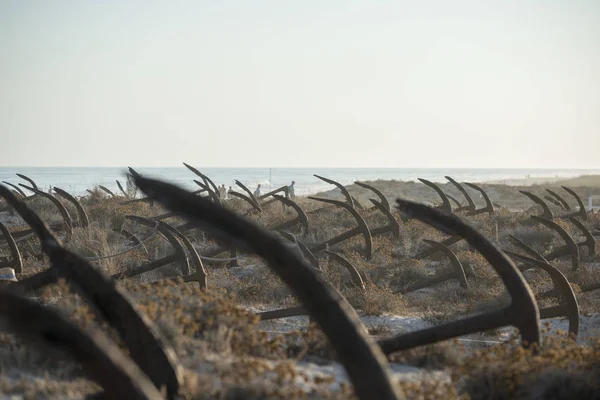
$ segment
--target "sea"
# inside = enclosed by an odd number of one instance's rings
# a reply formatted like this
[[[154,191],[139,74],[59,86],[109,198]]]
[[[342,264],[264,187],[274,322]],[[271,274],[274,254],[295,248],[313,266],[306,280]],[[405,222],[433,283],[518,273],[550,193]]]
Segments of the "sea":
[[[448,175],[461,182],[481,182],[531,178],[569,178],[583,175],[600,174],[600,170],[584,169],[486,169],[450,168],[446,169],[434,168],[429,169],[425,168],[217,168],[192,165],[212,180],[217,186],[236,187],[235,180],[239,181],[253,191],[259,183],[263,192],[289,184],[294,180],[296,195],[306,196],[333,189],[333,186],[317,178],[314,174],[335,180],[344,185],[349,185],[356,181],[392,180],[401,181],[414,181],[420,177],[435,182],[447,182],[444,176]],[[87,194],[86,189],[92,189],[98,185],[103,185],[115,193],[119,193],[117,180],[126,188],[127,167],[0,167],[0,181],[29,185],[29,183],[17,176],[17,173],[25,175],[34,180],[40,189],[47,191],[50,187],[58,187],[78,196]],[[137,172],[144,176],[165,180],[191,190],[199,189],[193,179],[202,180],[186,167],[148,167],[134,168]]]

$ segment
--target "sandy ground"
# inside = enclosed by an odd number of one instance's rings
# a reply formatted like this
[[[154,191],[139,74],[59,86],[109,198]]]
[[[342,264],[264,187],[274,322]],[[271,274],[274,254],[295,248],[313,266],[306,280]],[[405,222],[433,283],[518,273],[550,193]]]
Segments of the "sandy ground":
[[[386,314],[379,316],[361,316],[361,320],[366,328],[386,328],[386,336],[392,336],[424,329],[435,325],[417,316],[406,316]],[[513,333],[517,332],[511,327],[499,328],[494,334],[482,334],[478,333],[464,336],[459,339],[467,346],[475,347],[489,346],[506,342]],[[305,328],[308,324],[308,316],[299,316],[272,320],[262,321],[260,325],[263,330],[272,333],[282,333]],[[600,333],[600,313],[580,316],[580,331],[576,343],[585,344]],[[563,317],[544,319],[541,324],[550,323],[550,333],[568,332],[568,320]],[[266,308],[248,308],[255,312],[268,310]]]
[[[385,336],[390,336],[420,330],[432,326],[432,324],[416,316],[382,315],[380,316],[362,316],[361,320],[366,328],[380,328],[384,326],[387,330]],[[440,371],[426,370],[392,362],[391,367],[395,379],[414,382],[435,380],[441,382],[445,382],[451,380],[447,371]],[[460,337],[459,341],[467,348],[475,349],[497,345],[507,341],[515,334],[516,329],[511,327],[497,329],[496,334],[492,336],[479,333]],[[324,365],[319,365],[312,363],[298,363],[299,367],[307,374],[311,376],[327,374],[335,377],[335,381],[331,383],[331,390],[338,390],[341,382],[349,382],[341,364],[335,363]],[[299,316],[261,322],[261,329],[274,334],[300,329],[308,325],[308,317]],[[600,330],[600,314],[593,314],[580,317],[580,329],[577,343],[584,344],[589,340],[597,336]],[[568,321],[564,318],[553,318],[541,321],[544,323],[550,322],[550,333],[568,332]],[[265,309],[256,309],[252,311],[264,311]]]

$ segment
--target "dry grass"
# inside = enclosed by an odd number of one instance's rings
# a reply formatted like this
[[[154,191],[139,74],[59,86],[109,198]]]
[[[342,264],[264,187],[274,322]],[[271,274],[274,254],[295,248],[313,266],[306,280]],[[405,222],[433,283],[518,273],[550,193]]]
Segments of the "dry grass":
[[[131,296],[140,311],[150,316],[175,350],[186,370],[182,397],[188,399],[228,398],[352,398],[352,389],[347,385],[336,391],[332,389],[333,377],[326,374],[311,377],[297,362],[331,363],[337,357],[318,328],[312,326],[286,333],[269,334],[260,330],[258,319],[247,307],[274,308],[298,305],[289,290],[258,257],[244,254],[236,269],[216,264],[209,266],[209,291],[202,291],[194,284],[160,280],[180,275],[180,265],[176,263],[119,283]],[[464,266],[469,284],[469,289],[460,288],[456,280],[450,280],[429,289],[403,295],[394,293],[398,288],[450,270],[447,259],[441,254],[416,261],[414,255],[428,246],[422,239],[443,240],[447,236],[415,219],[401,222],[401,238],[373,237],[374,256],[368,260],[364,258],[362,237],[357,236],[331,248],[350,260],[364,278],[365,290],[355,287],[347,269],[319,254],[324,279],[340,292],[361,315],[418,315],[428,322],[435,324],[506,305],[510,300],[498,276],[481,255],[471,252],[464,241],[451,246]],[[548,338],[539,354],[530,354],[513,343],[477,351],[466,349],[453,340],[400,352],[389,357],[390,361],[433,371],[445,371],[448,381],[433,378],[399,383],[412,398],[431,398],[470,399],[589,398],[599,395],[597,375],[598,344],[582,347],[565,340]],[[143,203],[122,204],[123,198],[109,198],[101,191],[82,200],[90,220],[89,228],[76,228],[66,246],[85,257],[96,259],[92,263],[108,274],[125,271],[170,254],[173,250],[165,239],[157,234],[137,249],[117,257],[108,257],[132,246],[127,240],[112,230],[125,228],[141,238],[152,236],[153,229],[139,226],[126,219],[126,215],[150,217],[166,212],[159,207]],[[12,335],[3,332],[0,336],[0,393],[20,394],[27,398],[80,398],[99,389],[85,379],[79,367],[57,356],[52,356],[22,343]],[[515,249],[506,239],[509,234],[515,235],[544,254],[564,244],[557,234],[528,221],[529,214],[500,211],[493,216],[482,215],[468,219],[470,223],[503,248]],[[311,230],[304,237],[298,228],[291,229],[308,247],[353,228],[356,223],[347,211],[301,197],[298,201],[309,214]],[[84,329],[102,329],[118,342],[118,337],[103,323],[99,322],[86,304],[64,284],[46,287],[36,295],[44,302],[58,309]],[[567,257],[553,262],[576,287],[600,281],[600,270],[587,261],[574,273]],[[266,227],[271,227],[296,216],[291,210],[275,202],[261,213],[247,216],[253,221]],[[47,262],[34,240],[19,243],[25,262],[25,277],[46,268]],[[48,223],[61,223],[55,206],[42,198],[30,204]],[[528,271],[525,276],[535,294],[551,289],[551,280],[542,272]],[[583,313],[600,312],[598,295],[596,291],[576,294]],[[365,210],[360,213],[371,228],[386,225],[387,219],[375,210]],[[200,250],[216,245],[197,229],[185,233]],[[242,200],[234,199],[225,205],[242,215],[252,208]],[[392,334],[390,326],[381,325],[370,328],[374,335]],[[316,388],[309,396],[299,390],[300,381]],[[186,221],[174,217],[165,220],[175,227]],[[577,237],[579,233],[564,220],[562,226]],[[600,225],[600,216],[593,215],[589,227]],[[75,220],[78,215],[69,203],[63,202]],[[556,304],[554,299],[540,300],[540,306]],[[10,227],[17,231],[27,228],[23,222]],[[0,256],[8,256],[6,249],[0,246]],[[588,260],[596,262],[596,254]]]

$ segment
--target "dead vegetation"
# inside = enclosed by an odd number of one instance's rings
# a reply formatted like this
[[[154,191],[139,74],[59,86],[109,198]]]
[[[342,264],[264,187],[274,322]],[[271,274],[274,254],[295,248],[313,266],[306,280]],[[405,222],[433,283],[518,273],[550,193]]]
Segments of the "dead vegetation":
[[[340,384],[336,374],[326,369],[316,372],[306,367],[309,363],[328,366],[337,358],[322,332],[314,325],[282,332],[265,332],[254,310],[300,305],[285,284],[255,255],[242,254],[236,267],[213,261],[207,262],[209,289],[173,278],[182,274],[177,262],[119,282],[141,311],[156,322],[186,369],[181,395],[184,399],[353,398],[351,385]],[[505,305],[510,300],[500,279],[480,254],[472,252],[464,241],[451,246],[464,268],[470,287],[462,289],[454,279],[404,295],[397,292],[401,287],[449,271],[448,259],[440,254],[416,260],[413,256],[427,247],[423,239],[442,241],[448,236],[420,221],[404,220],[394,211],[402,230],[398,241],[387,235],[373,237],[373,258],[367,259],[361,254],[364,244],[359,235],[331,248],[351,261],[364,279],[364,289],[354,286],[349,271],[329,257],[319,257],[322,276],[363,316],[399,315],[418,316],[432,325]],[[562,335],[545,335],[541,347],[525,350],[515,341],[475,351],[454,339],[389,355],[388,361],[442,374],[406,380],[397,378],[408,398],[441,399],[505,399],[594,398],[600,396],[598,369],[600,341],[581,346]],[[150,218],[167,212],[159,206],[141,202],[124,204],[122,197],[109,198],[99,189],[80,201],[89,215],[89,227],[76,227],[66,246],[92,262],[107,275],[123,272],[168,255],[173,249],[162,236],[125,218],[130,214]],[[36,351],[11,333],[1,333],[0,393],[28,398],[80,398],[99,391],[99,387],[85,378],[80,368],[59,355]],[[502,248],[515,249],[506,237],[513,234],[544,255],[565,244],[555,233],[529,221],[530,212],[518,213],[502,210],[493,215],[469,217],[469,223]],[[297,201],[309,215],[310,230],[306,236],[292,229],[308,248],[356,226],[348,212],[307,199]],[[61,281],[34,294],[37,299],[57,309],[86,331],[97,329],[112,332],[106,324],[98,322],[86,304]],[[597,254],[591,254],[579,270],[573,271],[568,256],[552,262],[575,287],[600,282]],[[48,266],[35,238],[18,242],[25,264],[23,277],[31,276]],[[293,218],[291,211],[275,202],[259,214],[247,215],[252,221],[268,228]],[[35,198],[29,204],[49,225],[62,222],[51,202]],[[536,296],[550,289],[552,283],[545,273],[533,269],[524,275]],[[582,314],[599,313],[598,291],[575,292]],[[207,233],[195,228],[186,234],[199,250],[219,245]],[[370,227],[386,225],[385,217],[370,209],[360,213]],[[114,256],[133,245],[117,229],[125,229],[143,240],[143,245],[121,255]],[[250,213],[250,206],[239,198],[224,203],[227,207],[242,215]],[[392,328],[383,324],[371,328],[371,335],[384,336],[392,334]],[[557,222],[575,238],[580,234],[564,220]],[[23,221],[9,225],[12,232],[28,228]],[[538,298],[540,306],[555,305],[554,298]],[[171,216],[168,223],[177,227],[187,221]],[[599,215],[590,215],[589,227],[600,224]],[[71,204],[61,200],[73,216],[78,214]],[[486,332],[488,338],[497,338],[498,332]],[[0,256],[9,256],[4,247],[0,247]],[[114,333],[109,337],[124,346]]]

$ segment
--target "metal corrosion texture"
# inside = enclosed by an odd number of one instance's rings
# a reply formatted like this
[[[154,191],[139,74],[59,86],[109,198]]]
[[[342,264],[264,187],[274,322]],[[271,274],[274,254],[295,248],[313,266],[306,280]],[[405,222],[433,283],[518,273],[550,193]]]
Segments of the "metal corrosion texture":
[[[233,212],[196,196],[181,188],[161,181],[144,178],[135,178],[136,183],[141,190],[161,203],[168,209],[180,212],[187,217],[198,222],[208,224],[231,236],[232,240],[249,249],[265,259],[268,265],[290,288],[316,322],[320,325],[336,352],[354,386],[357,397],[363,400],[376,398],[386,400],[405,398],[400,388],[392,383],[387,362],[381,351],[369,336],[360,321],[357,314],[344,298],[321,278],[312,267],[303,262],[300,257],[276,236]]]
[[[74,205],[74,206],[76,208],[78,215],[77,227],[85,228],[89,226],[89,219],[85,210],[80,202],[73,196],[66,191],[57,187],[53,187],[56,194],[63,198],[67,201]]]
[[[548,273],[554,285],[554,289],[558,294],[560,304],[557,306],[551,306],[540,310],[540,318],[543,319],[565,316],[569,319],[569,333],[575,337],[577,336],[579,331],[580,317],[579,308],[575,294],[567,279],[558,269],[543,261],[506,250],[505,253],[514,258],[521,261],[536,269],[540,269]],[[519,268],[524,271],[527,267]]]
[[[450,261],[453,268],[452,271],[428,278],[423,279],[396,291],[396,293],[400,293],[405,294],[441,283],[451,279],[458,279],[461,287],[465,289],[469,288],[464,268],[461,262],[451,249],[439,242],[425,239],[423,241],[427,243],[431,246],[437,248],[446,254]]]
[[[100,332],[86,333],[57,312],[34,301],[2,288],[0,292],[0,316],[8,321],[10,330],[16,333],[22,338],[45,349],[57,349],[67,354],[82,366],[84,372],[92,380],[96,382],[104,389],[103,398],[119,399],[160,400],[165,399],[140,368],[123,354],[116,345]]]
[[[374,236],[391,232],[394,238],[399,239],[400,235],[400,225],[390,210],[383,204],[374,199],[369,199],[376,209],[377,209],[386,216],[388,223],[385,225],[371,230],[371,235]]]
[[[523,191],[518,191],[522,194],[526,196],[532,200],[532,201],[541,206],[543,211],[540,217],[550,220],[554,220],[554,215],[547,204],[541,198],[534,194],[530,192],[521,190]]]
[[[380,340],[379,343],[386,354],[444,340],[474,332],[492,329],[509,325],[517,327],[520,333],[522,344],[526,346],[540,342],[540,317],[538,307],[530,288],[520,272],[510,258],[495,245],[475,229],[462,221],[454,215],[447,214],[422,204],[401,199],[397,199],[397,207],[411,217],[418,219],[450,234],[459,235],[465,238],[467,242],[476,248],[497,272],[510,295],[512,300],[510,305],[499,310],[464,318],[458,320],[422,330]]]
[[[338,253],[327,250],[324,252],[332,258],[332,259],[336,261],[346,269],[350,275],[353,283],[355,286],[363,290],[365,289],[365,283],[363,277],[357,268],[347,259]]]
[[[334,245],[362,233],[365,243],[365,257],[369,260],[372,256],[372,236],[369,228],[365,221],[362,217],[352,206],[347,203],[335,200],[318,198],[309,196],[308,198],[314,200],[342,207],[352,214],[356,221],[358,226],[324,242],[316,245],[311,248],[311,251],[316,253],[326,249],[330,245]]]
[[[537,216],[531,216],[532,219],[557,232],[566,243],[566,249],[569,251],[565,255],[570,255],[572,264],[572,270],[575,271],[579,268],[579,248],[572,237],[559,225],[554,221]],[[563,253],[559,254],[556,254],[551,257],[545,256],[548,260],[560,257]]]
[[[546,189],[547,192],[551,195],[561,204],[563,209],[566,211],[570,211],[571,209],[567,201],[557,193],[554,191],[550,189]]]
[[[580,197],[576,192],[569,188],[565,186],[561,186],[562,188],[575,198],[578,204],[578,211],[563,216],[563,218],[573,217],[577,217],[577,216],[581,217],[582,220],[587,221],[588,219],[587,214],[584,203]]]
[[[419,181],[426,185],[435,190],[441,199],[442,200],[442,204],[436,208],[443,211],[447,213],[452,213],[452,207],[450,202],[448,198],[441,188],[439,186],[432,182],[428,180],[422,178],[418,178]]]
[[[485,190],[473,183],[465,182],[465,186],[466,185],[477,191],[481,194],[484,199],[486,204],[483,208],[474,210],[467,213],[467,216],[474,216],[483,213],[494,214],[495,211],[494,206]]]
[[[272,194],[273,198],[285,205],[293,208],[297,215],[295,218],[289,221],[283,222],[272,229],[272,230],[279,231],[283,230],[288,229],[297,224],[300,224],[303,228],[305,235],[309,230],[309,223],[308,216],[298,203],[291,199],[276,194]]]
[[[5,225],[0,221],[0,231],[4,237],[8,245],[11,255],[11,259],[5,266],[0,262],[0,267],[10,267],[14,269],[15,273],[20,274],[23,272],[23,263],[21,255],[17,245],[11,233]]]
[[[13,206],[20,215],[31,227],[39,238],[42,249],[49,257],[51,264],[51,269],[73,286],[83,298],[87,299],[98,316],[103,317],[119,334],[128,348],[132,358],[150,378],[157,388],[166,387],[170,399],[178,393],[182,378],[182,369],[173,350],[165,344],[158,329],[148,317],[137,311],[126,295],[106,276],[78,255],[62,247],[60,241],[34,211],[23,202],[19,200],[5,187],[0,184],[0,196]]]
[[[475,204],[473,200],[465,188],[458,182],[451,177],[449,176],[445,176],[445,178],[449,181],[462,193],[465,198],[467,202],[467,206],[461,208],[467,211],[474,211],[476,208]]]
[[[369,185],[365,183],[357,181],[353,182],[359,186],[371,191],[376,194],[379,198],[381,203],[384,208],[391,212],[392,209],[390,204],[386,196],[379,190],[371,185]]]
[[[36,194],[51,201],[55,205],[63,219],[64,223],[63,226],[68,239],[72,236],[73,225],[72,220],[68,211],[65,207],[60,201],[50,194],[39,190],[33,187],[28,186],[23,184],[19,184],[23,187],[34,192]]]
[[[348,204],[353,208],[355,208],[355,204],[353,198],[345,186],[334,180],[315,174],[312,175],[316,177],[321,180],[322,180],[327,183],[334,185],[339,188],[341,192],[346,199],[347,204]]]

